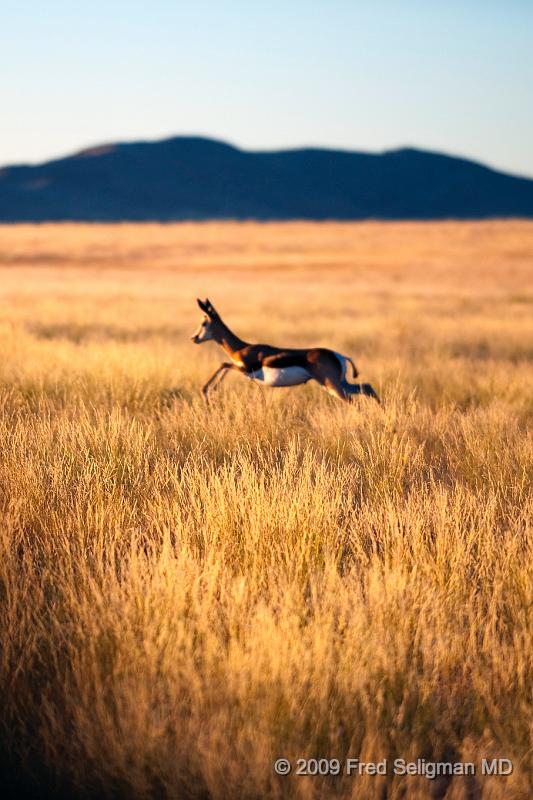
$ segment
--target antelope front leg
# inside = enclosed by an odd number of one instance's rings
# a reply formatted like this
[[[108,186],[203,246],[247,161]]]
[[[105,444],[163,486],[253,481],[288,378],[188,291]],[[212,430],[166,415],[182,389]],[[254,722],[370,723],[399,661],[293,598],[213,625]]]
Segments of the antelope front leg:
[[[208,395],[211,388],[216,388],[226,376],[228,372],[228,370],[237,369],[231,362],[223,362],[215,371],[202,390],[203,395],[207,403],[209,403]]]

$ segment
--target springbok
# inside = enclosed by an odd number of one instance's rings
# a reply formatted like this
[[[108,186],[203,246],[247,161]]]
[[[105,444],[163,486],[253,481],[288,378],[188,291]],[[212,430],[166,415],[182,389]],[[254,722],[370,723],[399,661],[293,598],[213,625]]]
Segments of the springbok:
[[[205,315],[203,320],[191,338],[194,343],[199,344],[212,340],[221,345],[231,360],[222,363],[204,386],[202,391],[207,403],[209,391],[219,385],[228,373],[233,370],[253,380],[270,387],[283,387],[301,385],[313,379],[331,394],[342,400],[350,401],[354,395],[362,394],[373,398],[379,402],[379,398],[370,384],[349,384],[346,379],[347,365],[351,364],[354,379],[358,376],[358,372],[352,359],[329,349],[322,348],[300,349],[275,347],[264,344],[249,344],[242,340],[229,329],[208,299],[203,302],[198,299],[198,305]]]

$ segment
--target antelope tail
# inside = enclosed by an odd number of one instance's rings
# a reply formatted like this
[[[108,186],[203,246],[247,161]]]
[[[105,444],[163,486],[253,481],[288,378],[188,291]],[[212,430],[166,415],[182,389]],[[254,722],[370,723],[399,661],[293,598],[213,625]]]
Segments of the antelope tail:
[[[350,357],[346,357],[346,359],[351,365],[353,373],[353,379],[357,378],[358,374],[359,374],[354,362]]]

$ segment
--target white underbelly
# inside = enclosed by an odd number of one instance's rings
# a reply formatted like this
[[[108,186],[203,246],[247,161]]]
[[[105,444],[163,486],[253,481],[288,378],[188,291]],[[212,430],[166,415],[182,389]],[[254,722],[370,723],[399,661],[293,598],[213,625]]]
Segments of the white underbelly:
[[[307,370],[302,367],[295,366],[280,368],[264,367],[254,372],[251,377],[269,387],[277,387],[292,386],[302,384],[310,380],[310,376]]]

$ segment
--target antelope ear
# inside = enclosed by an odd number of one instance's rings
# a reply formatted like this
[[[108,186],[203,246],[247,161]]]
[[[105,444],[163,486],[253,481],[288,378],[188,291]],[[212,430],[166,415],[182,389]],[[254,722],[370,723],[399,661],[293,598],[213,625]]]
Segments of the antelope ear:
[[[212,316],[216,317],[218,314],[216,310],[213,305],[209,299],[206,299],[206,305],[208,309],[208,313]]]
[[[208,309],[207,304],[203,302],[198,298],[197,299],[197,303],[199,307],[204,313],[208,313]]]

